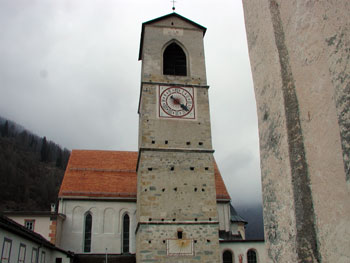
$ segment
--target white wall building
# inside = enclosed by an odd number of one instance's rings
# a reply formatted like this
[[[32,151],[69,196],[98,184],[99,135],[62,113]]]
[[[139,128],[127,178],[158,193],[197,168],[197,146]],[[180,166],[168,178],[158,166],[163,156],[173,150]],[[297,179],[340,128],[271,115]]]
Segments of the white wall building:
[[[106,252],[111,256],[117,257],[130,254],[134,256],[136,250],[135,245],[135,231],[137,226],[136,217],[136,174],[137,152],[82,150],[73,150],[69,161],[59,194],[59,214],[66,215],[62,225],[62,230],[59,234],[61,242],[56,244],[63,249],[73,251],[80,256],[89,255],[95,257],[96,262],[103,259]],[[230,197],[227,191],[219,170],[214,163],[218,214],[219,219],[220,247],[222,256],[225,251],[232,251],[232,262],[240,262],[238,256],[242,256],[242,263],[247,261],[247,251],[254,251],[258,262],[266,262],[266,252],[264,246],[264,241],[245,241],[245,221],[236,212],[230,204]]]
[[[10,219],[0,214],[0,233],[1,263],[16,263],[14,262],[22,263],[26,262],[33,263],[71,263],[74,255],[56,247],[40,235],[32,231]]]

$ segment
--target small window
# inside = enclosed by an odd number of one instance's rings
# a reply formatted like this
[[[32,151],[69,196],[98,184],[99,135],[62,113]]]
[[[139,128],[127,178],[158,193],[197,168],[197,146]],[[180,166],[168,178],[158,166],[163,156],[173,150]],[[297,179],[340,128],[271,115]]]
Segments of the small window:
[[[35,248],[32,249],[31,263],[36,263],[37,261],[37,249]]]
[[[24,226],[28,229],[34,231],[35,222],[36,221],[31,219],[29,220],[30,219],[25,219],[25,221]]]
[[[175,43],[171,43],[165,50],[163,54],[163,74],[166,75],[172,75],[185,76],[187,75],[186,56],[184,52],[180,46]]]
[[[130,219],[128,214],[125,214],[123,217],[123,228],[122,243],[123,247],[122,249],[123,253],[129,253],[129,248],[130,230]],[[152,219],[148,220],[151,221]]]
[[[20,244],[18,258],[18,263],[22,263],[25,262],[26,246],[24,244]]]
[[[233,255],[231,251],[226,250],[225,252],[224,250],[223,257],[223,263],[231,263],[233,262],[232,258],[233,260]]]
[[[92,225],[92,217],[91,213],[87,213],[85,216],[85,223],[84,240],[84,252],[91,252],[91,243]]]
[[[247,255],[247,262],[250,263],[257,263],[257,258],[256,253],[253,249],[249,249],[251,250],[248,250]]]
[[[9,263],[10,261],[11,249],[12,245],[12,241],[10,239],[4,238],[4,241],[2,249],[1,260],[2,263]]]
[[[62,263],[62,258],[56,258],[55,263]]]
[[[44,263],[46,262],[45,259],[46,261],[45,256],[46,256],[45,251],[42,251],[41,254],[41,261],[39,262]]]
[[[182,239],[183,237],[183,231],[178,231],[177,233],[177,237],[178,239]]]

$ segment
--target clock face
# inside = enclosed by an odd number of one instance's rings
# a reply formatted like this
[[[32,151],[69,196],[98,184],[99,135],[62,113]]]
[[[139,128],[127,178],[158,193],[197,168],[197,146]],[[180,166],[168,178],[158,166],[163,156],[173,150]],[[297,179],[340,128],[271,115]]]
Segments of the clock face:
[[[194,95],[194,90],[192,87],[164,86],[159,86],[159,117],[166,118],[174,118],[191,119],[195,119]]]
[[[184,255],[182,256],[189,255],[193,255],[193,240],[187,239],[170,239],[168,240],[167,241],[167,255],[171,256],[175,256]]]

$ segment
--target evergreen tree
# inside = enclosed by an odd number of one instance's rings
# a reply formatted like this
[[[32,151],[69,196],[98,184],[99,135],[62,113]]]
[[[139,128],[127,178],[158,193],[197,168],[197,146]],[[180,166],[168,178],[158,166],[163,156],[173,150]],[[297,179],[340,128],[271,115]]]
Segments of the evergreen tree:
[[[41,153],[41,161],[44,162],[48,162],[48,146],[47,141],[45,135],[42,140]]]
[[[61,148],[58,148],[57,152],[56,167],[62,168],[63,156]]]
[[[9,135],[9,124],[7,120],[6,121],[3,127],[2,128],[2,136],[4,137],[8,137]]]

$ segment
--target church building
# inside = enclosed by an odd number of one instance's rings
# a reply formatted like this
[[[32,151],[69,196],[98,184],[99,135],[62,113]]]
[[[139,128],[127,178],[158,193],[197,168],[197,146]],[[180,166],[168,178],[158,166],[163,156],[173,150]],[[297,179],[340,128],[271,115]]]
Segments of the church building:
[[[227,263],[264,262],[267,257],[263,241],[245,240],[245,226],[247,222],[236,213],[213,155],[214,151],[212,146],[208,91],[209,87],[207,83],[203,39],[206,32],[206,28],[176,13],[172,13],[142,24],[139,58],[142,62],[141,85],[138,113],[139,117],[139,129],[138,152],[87,150],[73,150],[70,157],[59,193],[58,214],[64,219],[55,221],[55,236],[51,241],[64,250],[72,251],[80,262],[167,262],[206,263],[223,262]]]

